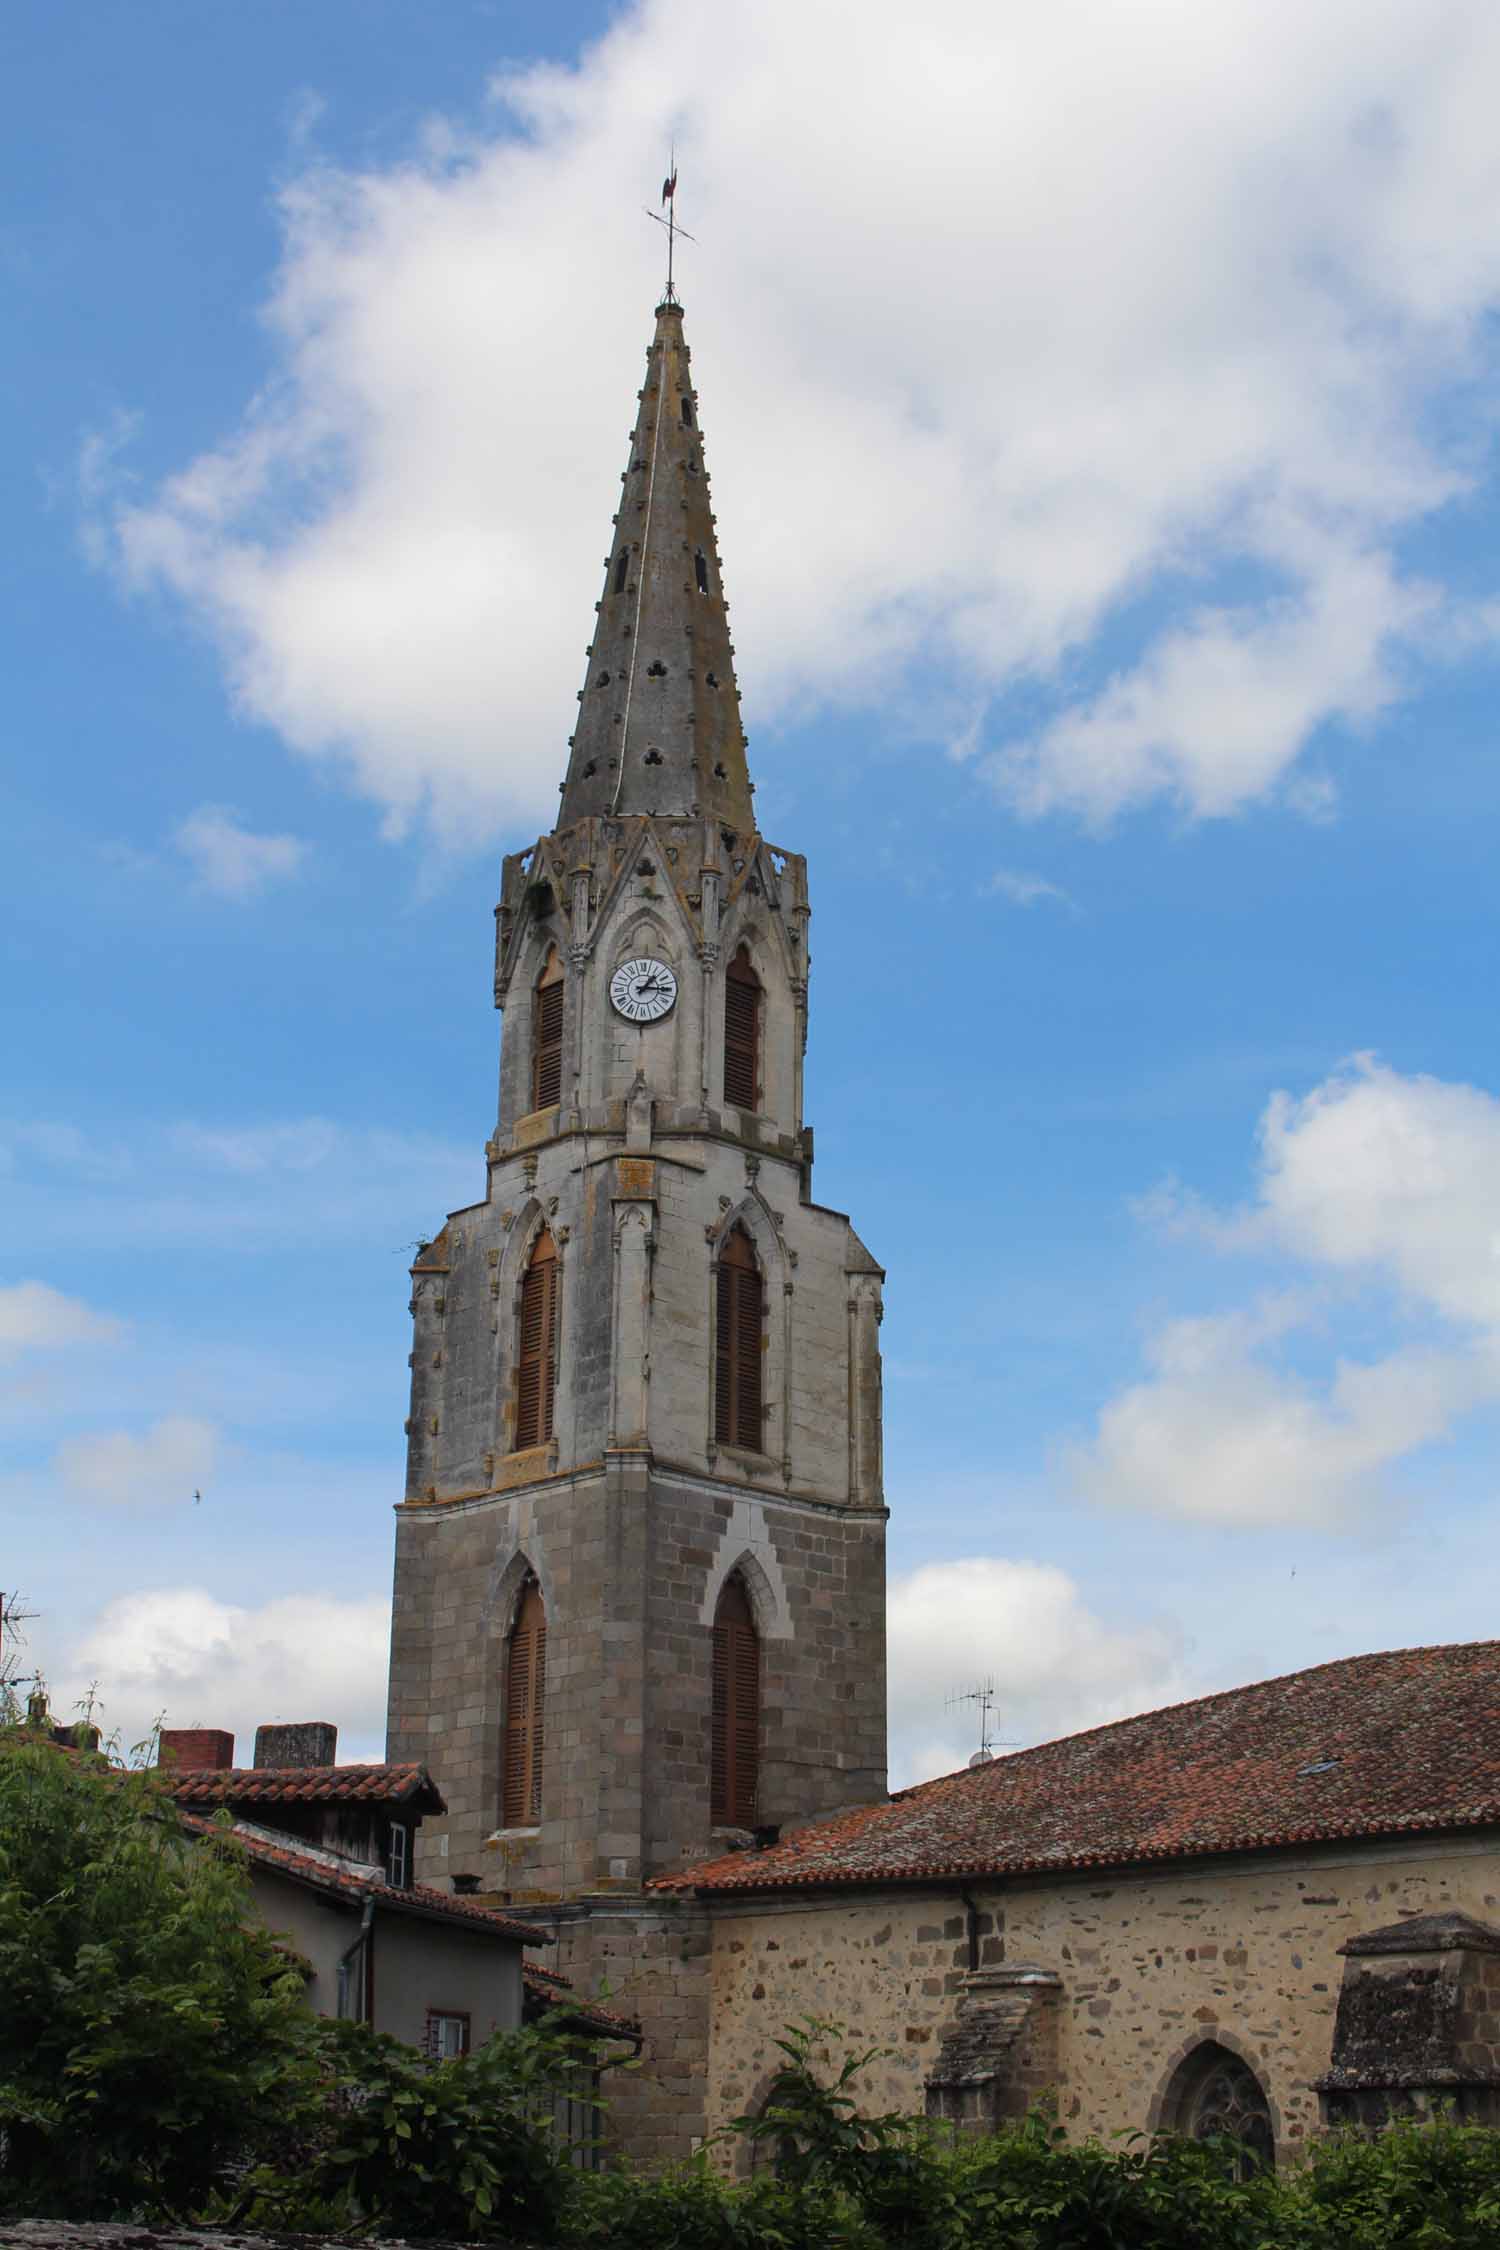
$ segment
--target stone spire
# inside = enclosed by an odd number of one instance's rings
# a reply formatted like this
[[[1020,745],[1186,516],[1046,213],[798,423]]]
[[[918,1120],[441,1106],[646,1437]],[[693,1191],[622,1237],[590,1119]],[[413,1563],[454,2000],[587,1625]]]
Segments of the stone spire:
[[[660,303],[605,577],[558,818],[559,829],[594,815],[702,816],[746,835],[755,827],[710,494],[679,304]]]

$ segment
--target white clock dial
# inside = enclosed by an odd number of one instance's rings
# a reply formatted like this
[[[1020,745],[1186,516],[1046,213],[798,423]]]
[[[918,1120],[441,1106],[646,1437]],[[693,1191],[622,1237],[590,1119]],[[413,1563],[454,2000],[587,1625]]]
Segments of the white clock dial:
[[[669,965],[650,957],[638,957],[622,963],[612,977],[609,989],[611,1002],[616,1011],[628,1020],[638,1023],[654,1022],[667,1014],[675,1003],[678,983]]]

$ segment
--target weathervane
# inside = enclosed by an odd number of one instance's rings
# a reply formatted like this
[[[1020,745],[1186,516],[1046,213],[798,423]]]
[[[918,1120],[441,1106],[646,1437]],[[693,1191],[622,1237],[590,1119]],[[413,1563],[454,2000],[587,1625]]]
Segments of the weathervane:
[[[679,301],[676,296],[673,277],[675,242],[679,236],[688,241],[697,241],[687,230],[678,228],[675,222],[675,197],[677,186],[677,172],[674,143],[669,160],[669,170],[662,187],[661,200],[667,209],[667,216],[664,220],[658,211],[647,210],[647,215],[666,229],[668,236],[668,257],[666,286],[663,303],[676,305]]]

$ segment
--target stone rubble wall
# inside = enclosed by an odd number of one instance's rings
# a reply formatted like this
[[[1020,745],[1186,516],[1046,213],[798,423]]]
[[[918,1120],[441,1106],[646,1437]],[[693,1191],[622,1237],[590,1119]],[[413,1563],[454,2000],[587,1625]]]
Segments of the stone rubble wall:
[[[979,1909],[979,1967],[1030,1964],[1060,1977],[1057,2086],[1060,2121],[1075,2136],[1154,2128],[1171,2075],[1202,2039],[1217,2040],[1250,2063],[1268,2094],[1282,2160],[1319,2129],[1316,2077],[1327,2069],[1344,1963],[1336,1950],[1349,1936],[1406,1915],[1458,1909],[1484,1921],[1500,1910],[1500,1839],[1491,1834],[1473,1840],[1331,1847],[1118,1876],[971,1887]],[[705,2121],[710,2132],[761,2101],[777,2058],[771,2043],[785,2025],[809,2014],[846,2023],[852,2042],[890,2049],[865,2076],[861,2106],[923,2112],[926,2082],[957,2018],[969,1965],[968,1916],[957,1886],[714,1905],[712,1912],[712,2033]]]

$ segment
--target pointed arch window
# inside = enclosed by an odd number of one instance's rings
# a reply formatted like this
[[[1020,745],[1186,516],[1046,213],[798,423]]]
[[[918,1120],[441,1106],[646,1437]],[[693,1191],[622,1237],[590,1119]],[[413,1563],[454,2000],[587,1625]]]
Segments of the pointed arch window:
[[[622,548],[617,558],[614,573],[613,592],[617,595],[625,590],[629,558],[629,548]]]
[[[748,1596],[738,1574],[727,1579],[717,1605],[713,1630],[711,1774],[711,1818],[714,1825],[749,1827],[755,1824],[760,1732],[760,1647]]]
[[[1203,2041],[1180,2065],[1168,2088],[1162,2111],[1161,2126],[1190,2138],[1237,2144],[1236,2175],[1243,2179],[1258,2170],[1275,2168],[1275,2134],[1266,2094],[1250,2065],[1215,2041]]]
[[[517,1381],[514,1449],[518,1451],[548,1442],[553,1436],[559,1296],[559,1270],[556,1247],[550,1232],[544,1228],[534,1247],[522,1283],[517,1343]]]
[[[725,974],[724,1028],[724,1102],[740,1109],[757,1110],[759,1099],[761,1007],[762,989],[745,944],[740,945]]]
[[[564,1002],[565,985],[564,972],[559,952],[553,946],[534,990],[532,1024],[532,1110],[539,1110],[558,1104],[561,1093]]]
[[[716,1278],[716,1434],[719,1441],[757,1451],[763,1448],[762,1373],[763,1302],[762,1279],[751,1240],[742,1226],[733,1227],[720,1252]]]
[[[531,1826],[540,1822],[543,1769],[546,1644],[546,1617],[540,1587],[534,1575],[527,1575],[507,1647],[502,1785],[502,1826],[509,1827]]]

